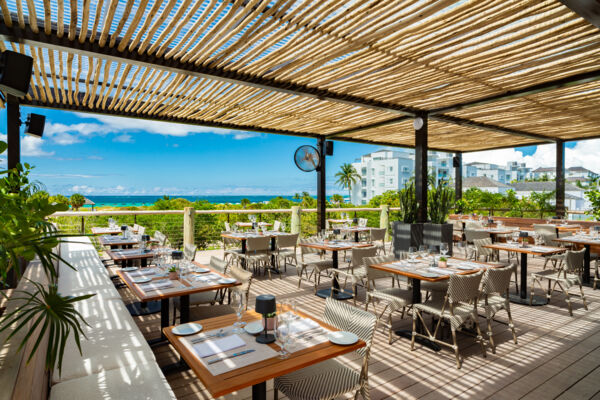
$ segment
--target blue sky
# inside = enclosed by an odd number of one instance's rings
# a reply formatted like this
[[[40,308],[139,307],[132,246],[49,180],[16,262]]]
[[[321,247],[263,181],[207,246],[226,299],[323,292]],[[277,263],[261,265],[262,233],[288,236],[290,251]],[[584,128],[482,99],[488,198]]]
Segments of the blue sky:
[[[291,195],[297,192],[307,191],[314,194],[316,187],[316,174],[299,171],[293,163],[293,153],[298,146],[317,142],[313,139],[200,127],[46,109],[21,107],[22,121],[31,111],[47,116],[44,140],[22,136],[22,160],[36,166],[34,177],[43,183],[50,193],[118,194],[223,195],[253,195],[274,194]],[[530,166],[551,165],[554,161],[554,146],[534,146],[517,149],[508,149],[464,155],[467,161],[478,160],[502,164],[514,160],[527,162]],[[334,156],[328,158],[328,194],[346,193],[334,184],[334,175],[341,165],[380,148],[376,146],[341,142],[335,142]],[[571,142],[567,154],[567,167],[575,161],[585,161],[585,149],[596,148],[597,141],[589,141],[584,147]],[[0,132],[5,133],[6,110],[0,112]],[[7,164],[4,155],[0,163]],[[597,153],[594,149],[593,161]]]

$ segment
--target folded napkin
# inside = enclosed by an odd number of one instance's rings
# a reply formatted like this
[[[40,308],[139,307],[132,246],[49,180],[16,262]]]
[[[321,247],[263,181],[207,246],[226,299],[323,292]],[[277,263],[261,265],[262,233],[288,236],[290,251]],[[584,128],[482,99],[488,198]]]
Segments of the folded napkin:
[[[142,250],[140,249],[130,249],[126,250],[120,250],[116,252],[123,255],[130,255],[137,254],[141,254]]]
[[[238,336],[234,334],[226,337],[212,340],[206,340],[200,343],[193,346],[196,352],[200,358],[205,358],[237,348],[245,346],[246,344],[243,339]]]
[[[223,277],[219,275],[214,273],[207,273],[199,276],[195,276],[193,279],[195,281],[207,282],[210,281],[217,280],[222,278]]]
[[[174,285],[173,281],[169,280],[160,280],[162,281],[157,281],[146,284],[140,285],[139,287],[145,292],[153,291],[173,287]]]
[[[150,275],[154,275],[156,272],[154,269],[150,268],[144,268],[142,269],[141,269],[134,271],[128,273],[130,277],[137,277]]]
[[[320,327],[320,325],[316,322],[310,319],[304,318],[303,319],[299,319],[294,321],[289,324],[290,328],[290,333],[295,334],[300,333]]]
[[[443,268],[432,267],[427,269],[428,272],[436,273],[442,275],[449,275],[454,274],[457,272],[455,271]]]

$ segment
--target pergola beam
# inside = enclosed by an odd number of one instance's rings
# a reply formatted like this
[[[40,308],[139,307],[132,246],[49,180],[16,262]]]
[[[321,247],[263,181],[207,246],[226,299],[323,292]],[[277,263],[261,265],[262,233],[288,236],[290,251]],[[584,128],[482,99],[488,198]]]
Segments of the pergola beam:
[[[597,0],[560,0],[560,2],[593,25],[600,28],[600,2]]]

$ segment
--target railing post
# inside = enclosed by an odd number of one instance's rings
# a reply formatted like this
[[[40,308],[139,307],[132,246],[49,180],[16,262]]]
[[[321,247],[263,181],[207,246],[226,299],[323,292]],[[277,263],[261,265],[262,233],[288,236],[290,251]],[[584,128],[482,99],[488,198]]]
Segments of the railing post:
[[[80,231],[81,229],[81,234],[85,234],[85,217],[83,216],[81,216],[81,226]]]
[[[380,215],[380,228],[385,228],[386,230],[386,239],[389,239],[389,205],[381,205],[380,208],[381,208]]]
[[[300,206],[292,206],[291,210],[291,221],[290,232],[295,234],[296,233],[301,233],[301,210]]]
[[[137,224],[137,214],[134,214],[134,224]]]
[[[194,245],[194,226],[195,208],[191,207],[184,208],[183,231],[183,242],[184,246],[187,244]]]

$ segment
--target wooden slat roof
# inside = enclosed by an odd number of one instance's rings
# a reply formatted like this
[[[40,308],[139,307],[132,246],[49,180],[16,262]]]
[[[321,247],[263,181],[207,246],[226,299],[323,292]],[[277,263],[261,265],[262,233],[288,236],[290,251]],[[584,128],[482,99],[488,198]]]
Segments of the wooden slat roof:
[[[31,55],[35,61],[31,88],[23,104],[250,130],[315,137],[333,135],[337,139],[404,146],[415,144],[410,115],[446,108],[450,109],[431,116],[429,145],[437,150],[468,151],[598,136],[600,96],[600,31],[558,1],[372,0],[69,0],[0,0],[0,47]],[[543,83],[552,82],[580,75],[587,79],[554,88],[470,106],[469,102],[516,92]],[[453,105],[468,104],[454,110]]]

